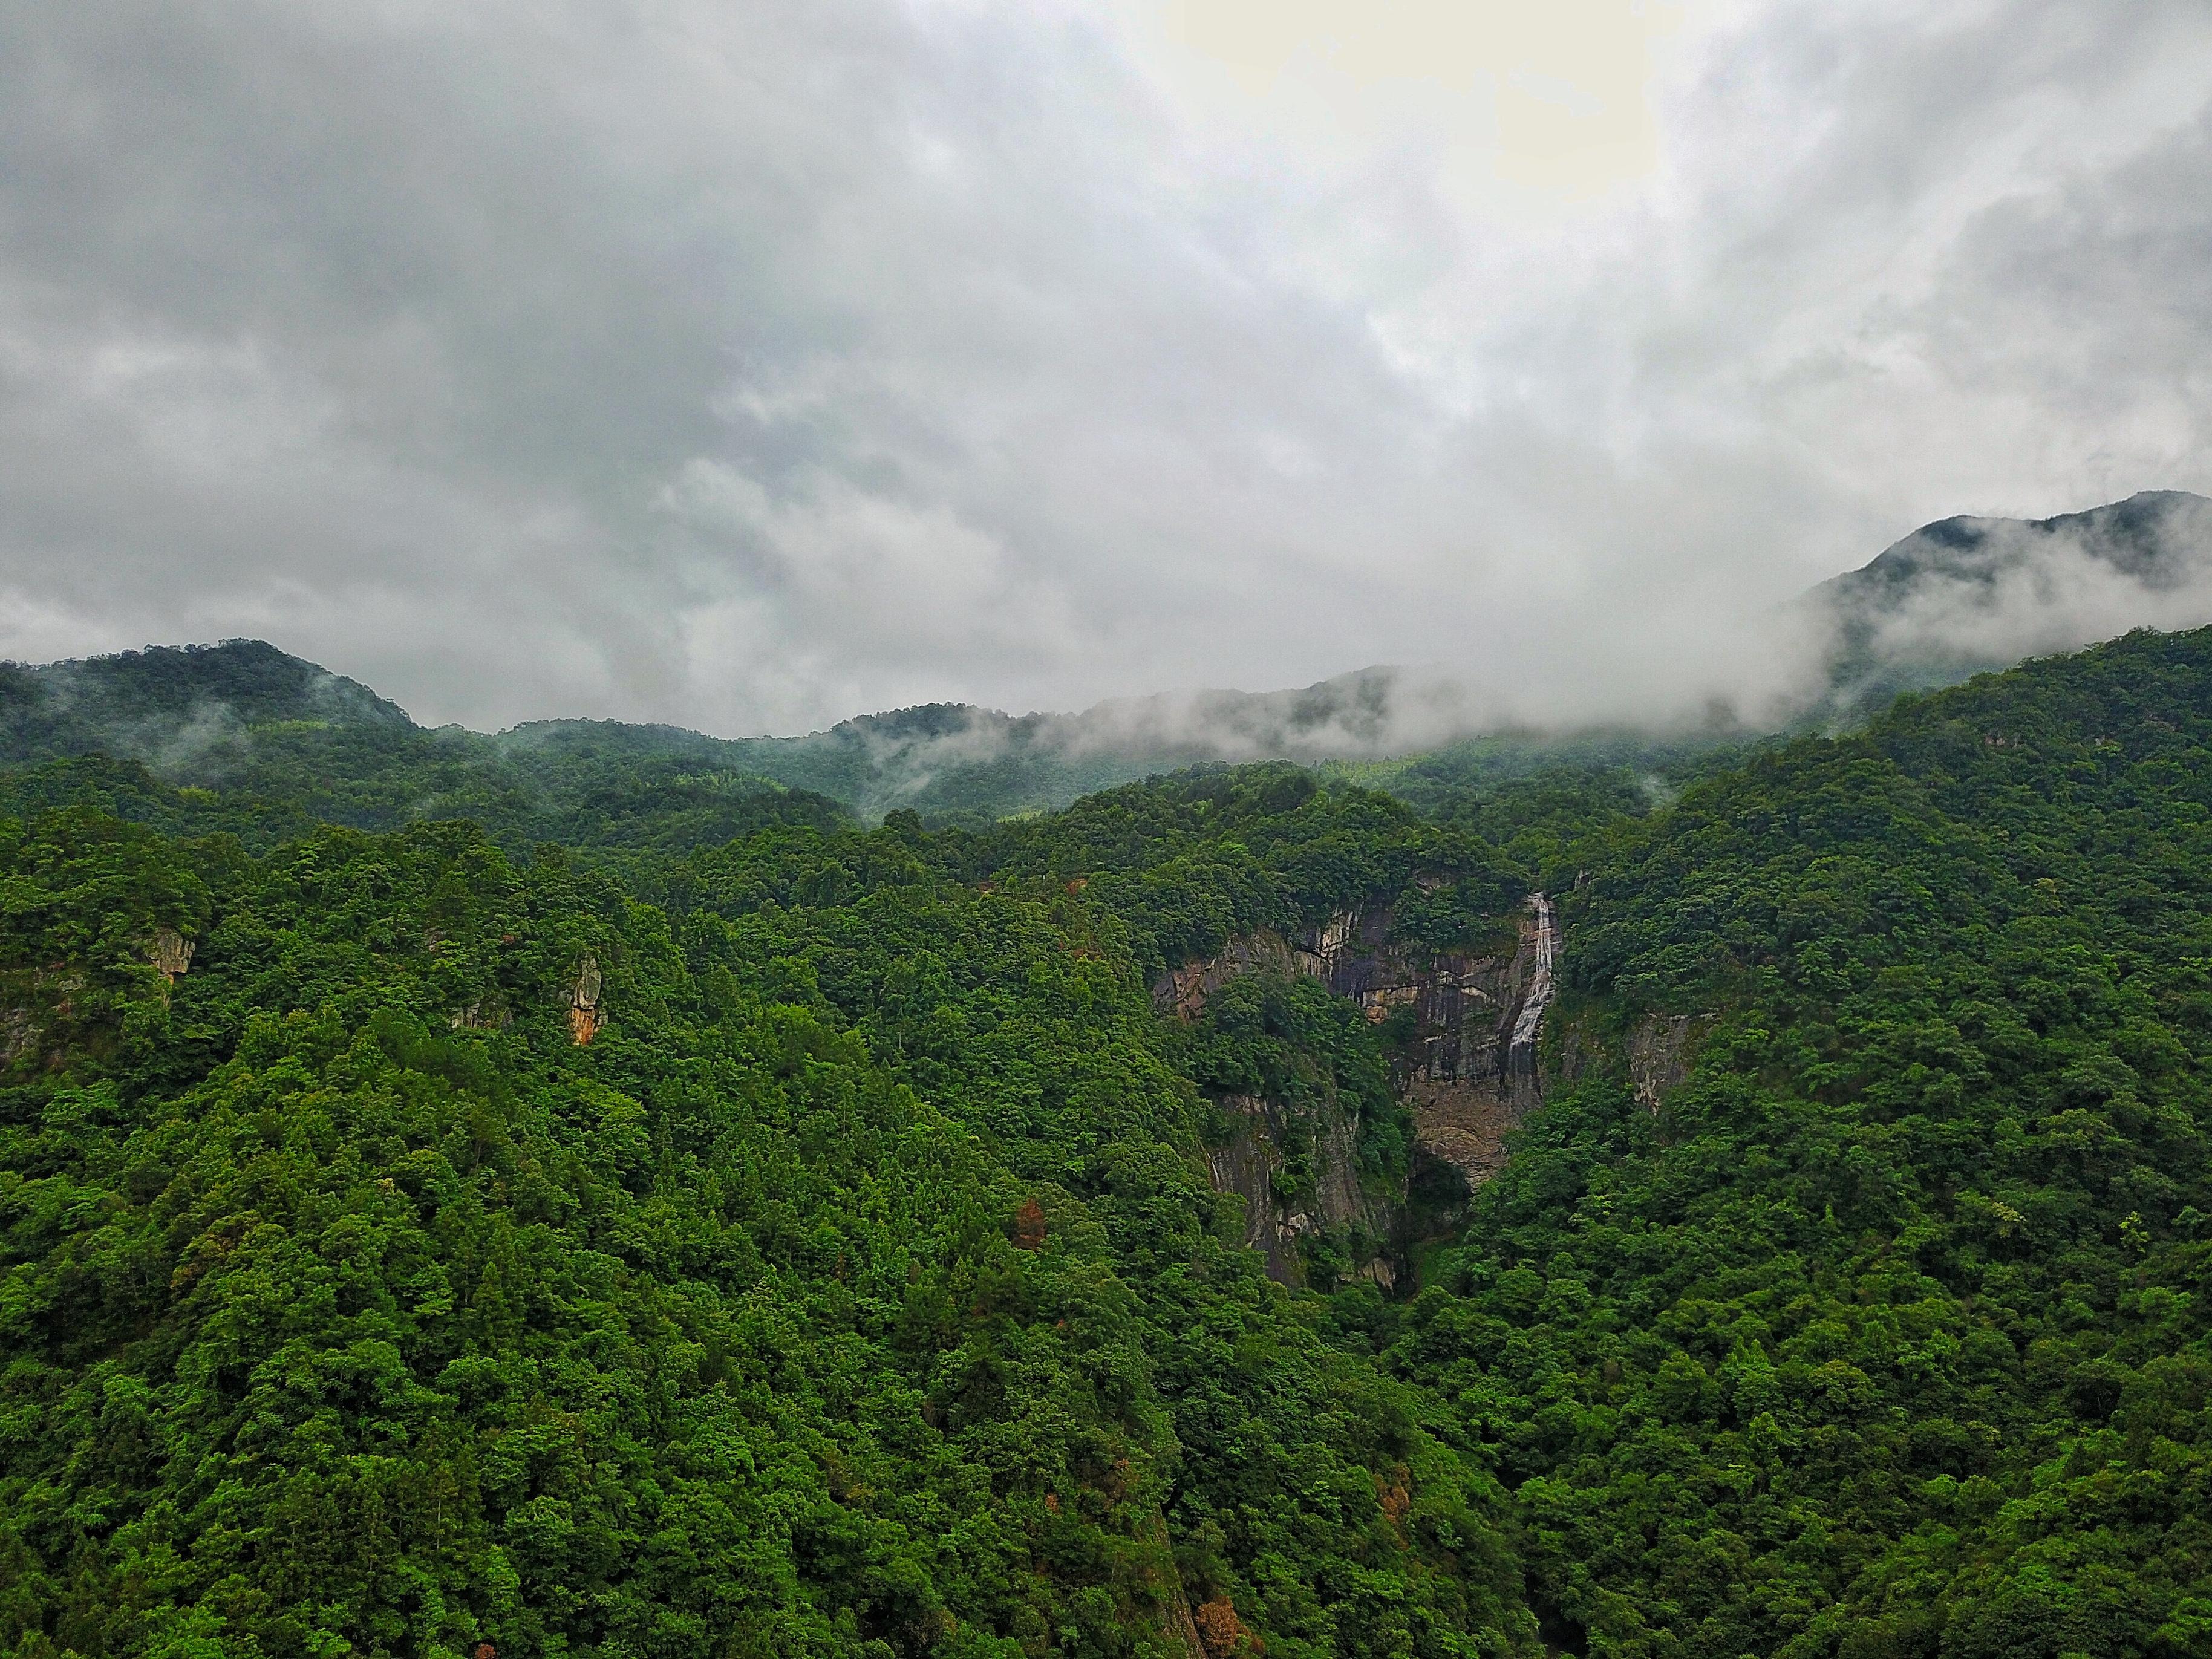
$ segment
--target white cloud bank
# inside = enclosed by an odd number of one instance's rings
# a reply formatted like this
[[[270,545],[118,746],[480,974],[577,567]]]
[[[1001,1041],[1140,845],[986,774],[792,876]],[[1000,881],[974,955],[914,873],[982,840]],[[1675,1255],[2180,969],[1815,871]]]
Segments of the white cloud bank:
[[[1298,684],[1371,661],[1447,664],[1476,702],[1565,718],[1687,710],[1771,684],[1743,621],[1925,520],[1962,510],[2043,515],[2158,486],[2212,489],[2212,14],[2196,0],[2063,8],[2018,0],[1808,6],[1103,0],[635,0],[281,4],[275,0],[0,1],[0,654],[33,659],[167,641],[258,634],[368,682],[430,720],[608,714],[734,732],[803,729],[860,710],[943,698],[1057,708],[1167,686]]]

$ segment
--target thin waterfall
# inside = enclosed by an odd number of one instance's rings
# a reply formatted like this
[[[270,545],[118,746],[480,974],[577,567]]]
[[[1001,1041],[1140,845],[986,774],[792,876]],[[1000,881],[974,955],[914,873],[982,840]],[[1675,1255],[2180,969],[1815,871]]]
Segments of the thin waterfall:
[[[1544,893],[1532,893],[1528,902],[1534,914],[1534,960],[1532,972],[1508,1041],[1504,1069],[1507,1094],[1516,1121],[1540,1100],[1535,1047],[1540,1024],[1553,992],[1553,967],[1559,945],[1555,908]]]

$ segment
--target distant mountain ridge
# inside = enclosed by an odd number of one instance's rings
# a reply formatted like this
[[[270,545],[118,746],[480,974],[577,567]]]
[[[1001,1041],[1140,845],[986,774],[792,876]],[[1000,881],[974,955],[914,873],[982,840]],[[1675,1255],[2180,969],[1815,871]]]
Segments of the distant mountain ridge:
[[[556,836],[575,823],[644,815],[672,796],[696,801],[701,825],[749,822],[732,803],[784,793],[872,820],[903,807],[939,817],[988,819],[1060,806],[1081,795],[1146,775],[1199,764],[1272,760],[1372,763],[1478,738],[1540,752],[1589,740],[1518,732],[1449,678],[1377,665],[1289,691],[1201,690],[1109,700],[1077,714],[1015,714],[951,702],[861,715],[805,736],[722,738],[672,726],[574,719],[532,721],[496,734],[422,726],[368,687],[258,640],[162,647],[39,666],[0,664],[0,764],[20,766],[101,753],[140,764],[169,783],[268,793],[307,779],[321,789],[318,813],[372,828],[411,817],[468,815]],[[1812,588],[1793,608],[1793,622],[1813,623],[1802,724],[1838,726],[1864,717],[1901,690],[1931,688],[2146,624],[2172,628],[2212,622],[2212,500],[2159,490],[2042,521],[1954,516],[1921,527],[1858,569]],[[1608,732],[1609,753],[1634,734]]]
[[[231,789],[256,787],[270,770],[327,768],[337,745],[430,765],[447,784],[417,801],[424,810],[481,810],[485,793],[592,792],[614,774],[664,788],[812,792],[870,819],[898,807],[987,817],[1061,805],[1082,794],[1149,774],[1210,762],[1285,758],[1307,763],[1383,751],[1391,730],[1397,671],[1375,667],[1293,691],[1166,694],[1104,702],[1080,714],[1010,714],[961,703],[930,704],[856,717],[806,736],[723,738],[672,726],[586,720],[533,720],[495,734],[418,726],[398,705],[350,679],[258,640],[161,647],[40,665],[0,665],[0,764],[20,766],[99,753],[140,763],[168,782]],[[1449,721],[1428,725],[1424,735],[1448,735]]]
[[[404,709],[360,683],[259,641],[233,640],[218,644],[161,647],[34,666],[0,663],[0,757],[16,761],[100,746],[144,758],[172,747],[189,732],[213,740],[224,730],[244,730],[274,721],[313,720],[393,729],[414,725]]]
[[[1799,603],[1826,627],[1827,682],[1820,707],[1833,715],[1871,711],[1901,690],[1933,689],[2037,655],[2068,650],[2142,626],[2182,629],[2212,622],[2212,501],[2185,491],[2147,491],[2093,509],[2033,520],[1956,515],[1921,526],[1864,566],[1815,586]]]
[[[2179,519],[2212,510],[2212,500],[2183,490],[2141,491],[2124,501],[2033,521],[1960,514],[1928,524],[1896,543],[1866,565],[1820,585],[1840,594],[1893,596],[1930,574],[1990,583],[2031,556],[2033,539],[2069,540],[2148,586],[2163,586],[2176,574],[2167,544]]]
[[[868,817],[902,805],[938,812],[996,814],[1057,807],[1086,793],[1148,775],[1206,763],[1284,759],[1306,763],[1403,751],[1390,740],[1404,724],[1400,670],[1374,666],[1290,691],[1206,690],[1110,700],[1081,712],[1012,714],[969,704],[935,703],[859,716],[806,736],[714,738],[672,727],[638,727],[611,721],[532,721],[493,738],[504,753],[600,750],[635,745],[646,732],[704,761],[753,771],[778,783],[831,794]],[[1455,734],[1451,722],[1431,720],[1419,732],[1430,743]]]

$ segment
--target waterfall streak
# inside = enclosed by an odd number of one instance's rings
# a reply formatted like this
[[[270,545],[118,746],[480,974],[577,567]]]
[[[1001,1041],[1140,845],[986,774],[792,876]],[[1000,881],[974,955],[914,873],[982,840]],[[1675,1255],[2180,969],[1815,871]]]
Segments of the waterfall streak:
[[[1534,1044],[1543,1014],[1553,994],[1553,969],[1558,939],[1554,908],[1546,895],[1540,892],[1532,894],[1529,901],[1536,919],[1535,959],[1533,976],[1510,1039],[1509,1054],[1514,1058]]]

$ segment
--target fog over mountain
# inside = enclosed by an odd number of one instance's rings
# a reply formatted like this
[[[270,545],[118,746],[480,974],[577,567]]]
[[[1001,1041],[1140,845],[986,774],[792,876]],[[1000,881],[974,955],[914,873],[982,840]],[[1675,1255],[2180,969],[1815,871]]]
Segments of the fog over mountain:
[[[1057,747],[1074,758],[1104,754],[1188,760],[1364,758],[1407,754],[1474,735],[1513,731],[1557,734],[1602,725],[1668,738],[1713,728],[1757,732],[1866,714],[1897,690],[1937,686],[2145,627],[2173,631],[2212,623],[2212,501],[2182,491],[2145,491],[2121,501],[2039,521],[1956,516],[1923,526],[1869,562],[1744,623],[1731,662],[1681,665],[1677,683],[1711,688],[1705,701],[1625,706],[1607,684],[1582,697],[1549,684],[1527,693],[1468,681],[1449,664],[1376,665],[1291,691],[1194,690],[1108,701],[1076,714],[1008,715],[969,709],[956,722],[947,711],[926,734],[898,720],[852,722],[904,767],[972,763],[1018,748]]]
[[[806,735],[714,737],[678,726],[566,719],[527,722],[491,737],[451,726],[429,733],[372,689],[258,641],[142,652],[33,668],[0,668],[0,763],[102,752],[141,763],[172,782],[246,787],[288,763],[283,738],[326,727],[364,734],[374,747],[423,746],[469,771],[471,790],[603,792],[598,768],[630,768],[623,788],[789,787],[818,793],[872,819],[902,805],[986,816],[1062,805],[1094,788],[1196,763],[1266,760],[1376,762],[1483,738],[1540,752],[1593,740],[1656,749],[1739,739],[1781,729],[1845,726],[1879,710],[1898,690],[1932,687],[2138,628],[2179,629],[2212,622],[2212,501],[2166,490],[2043,521],[1955,517],[1924,526],[1871,561],[1771,611],[1715,684],[1743,687],[1741,697],[1715,696],[1701,708],[1513,695],[1466,684],[1449,665],[1374,665],[1289,691],[1195,690],[1109,700],[1078,713],[1008,714],[966,703],[929,704],[859,716]],[[416,816],[461,811],[461,800],[437,795],[407,805]]]
[[[748,732],[817,730],[860,710],[949,702],[1073,710],[1171,687],[1306,685],[1361,663],[1442,664],[1480,718],[1699,720],[1713,699],[1750,708],[1797,656],[1766,653],[1771,608],[1917,523],[1962,510],[2032,519],[2151,486],[2212,490],[2205,363],[2212,362],[2212,13],[2196,0],[2075,8],[1994,0],[1810,8],[1759,0],[1370,5],[1340,0],[908,0],[300,5],[0,2],[0,655],[47,661],[173,640],[268,637],[393,696],[425,720],[489,728],[576,714]]]
[[[2141,626],[2178,630],[2212,622],[2212,500],[2179,491],[2148,491],[2096,509],[2030,522],[1958,516],[1923,526],[1862,568],[1824,583],[1807,598],[1808,607],[1831,629],[1824,651],[1832,698],[1849,702],[1905,687],[1948,684],[2032,656],[2064,651]]]

